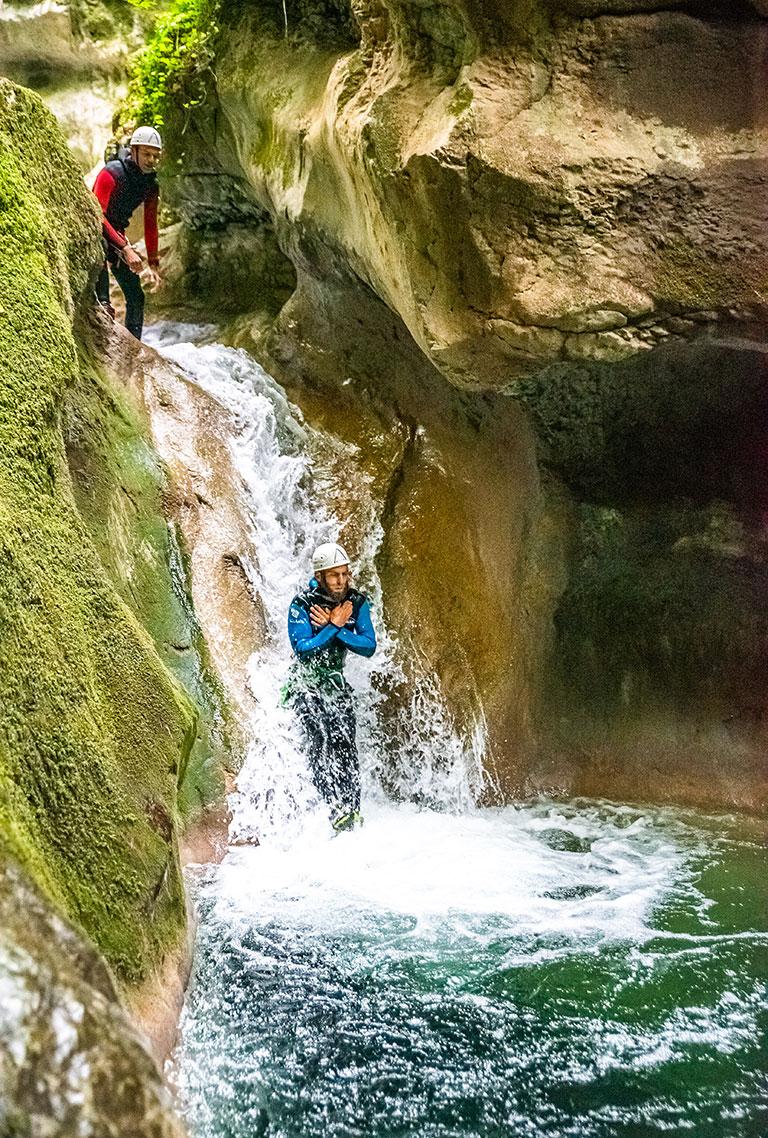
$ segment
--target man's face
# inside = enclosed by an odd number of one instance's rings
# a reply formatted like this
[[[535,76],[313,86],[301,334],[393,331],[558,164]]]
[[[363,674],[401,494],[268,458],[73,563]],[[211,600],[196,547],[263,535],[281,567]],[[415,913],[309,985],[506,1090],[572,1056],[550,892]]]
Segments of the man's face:
[[[141,145],[132,147],[134,160],[143,173],[150,173],[156,169],[162,156],[162,150],[149,146]]]
[[[332,599],[340,601],[344,599],[348,590],[350,577],[349,569],[348,565],[343,565],[326,570],[319,574],[320,582],[326,592]]]

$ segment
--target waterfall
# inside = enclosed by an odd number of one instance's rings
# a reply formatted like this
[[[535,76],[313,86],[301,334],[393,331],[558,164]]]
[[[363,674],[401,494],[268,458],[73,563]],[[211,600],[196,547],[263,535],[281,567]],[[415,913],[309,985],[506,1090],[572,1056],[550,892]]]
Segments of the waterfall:
[[[232,801],[231,838],[236,842],[270,840],[290,843],[310,820],[324,815],[310,780],[293,714],[279,703],[292,657],[285,627],[290,599],[309,580],[312,550],[323,541],[344,540],[344,519],[332,516],[324,504],[322,466],[315,471],[312,459],[330,447],[355,471],[355,449],[310,427],[274,379],[245,352],[217,345],[190,342],[206,332],[204,326],[155,325],[149,339],[229,412],[234,425],[231,446],[248,509],[258,564],[244,564],[251,586],[261,596],[269,629],[264,647],[253,654],[249,664],[249,684],[256,703],[248,752]],[[385,692],[405,682],[399,643],[386,627],[376,560],[383,534],[378,518],[383,504],[373,497],[368,478],[359,474],[355,488],[365,513],[367,539],[356,560],[355,580],[371,599],[380,647],[371,662],[351,655],[346,670],[358,694],[358,738],[365,799],[381,801],[383,780],[401,798],[456,812],[471,809],[483,786],[484,723],[478,721],[465,739],[458,734],[441,693],[438,677],[412,667],[410,699],[401,712],[398,733],[404,743],[396,767],[387,769],[385,731],[376,712]]]
[[[479,809],[485,725],[479,720],[464,738],[455,728],[435,677],[409,666],[410,693],[395,724],[380,715],[382,692],[405,681],[404,646],[390,633],[376,565],[381,510],[351,448],[309,425],[278,384],[245,353],[202,341],[211,329],[160,325],[153,342],[230,413],[232,454],[248,507],[256,559],[244,566],[264,605],[269,634],[249,662],[249,682],[255,701],[248,753],[232,799],[231,847],[221,866],[197,867],[188,878],[200,914],[195,960],[174,1067],[180,1105],[194,1138],[395,1138],[509,1138],[607,1138],[686,1133],[734,1138],[766,1131],[768,1120],[759,1030],[768,1008],[768,910],[760,826],[747,820],[603,802],[536,802],[496,809]],[[368,535],[356,559],[356,582],[371,598],[381,648],[371,661],[350,660],[350,678],[358,693],[358,734],[364,780],[362,829],[334,837],[311,783],[293,717],[279,702],[290,661],[285,619],[290,598],[306,581],[313,546],[344,536],[347,519],[330,513],[321,454],[334,450],[350,471]]]

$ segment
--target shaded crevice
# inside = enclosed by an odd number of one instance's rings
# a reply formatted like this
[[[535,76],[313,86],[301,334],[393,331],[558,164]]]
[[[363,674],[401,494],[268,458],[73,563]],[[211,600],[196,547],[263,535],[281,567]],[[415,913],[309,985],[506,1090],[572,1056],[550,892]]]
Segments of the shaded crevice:
[[[418,426],[415,421],[404,416],[397,410],[398,418],[408,430],[399,461],[392,473],[383,502],[380,521],[384,535],[382,546],[377,558],[377,564],[380,570],[389,558],[388,549],[390,532],[395,522],[402,491],[410,469],[415,460],[418,443]]]
[[[558,473],[581,499],[603,504],[655,502],[685,498],[700,504],[716,499],[730,502],[747,515],[768,508],[768,480],[765,475],[763,454],[768,433],[768,398],[765,385],[766,363],[761,353],[728,351],[701,341],[694,345],[677,344],[639,355],[617,364],[590,363],[554,364],[532,379],[516,381],[507,391],[531,409],[539,442],[541,460]]]
[[[267,0],[254,6],[245,3],[241,0],[228,0],[225,10],[230,30],[234,30],[232,25],[244,13],[251,14],[255,7],[258,12],[258,19],[280,38],[294,43],[304,42],[323,48],[347,49],[357,47],[360,41],[360,27],[350,4],[345,0],[286,0],[284,5],[278,0]]]

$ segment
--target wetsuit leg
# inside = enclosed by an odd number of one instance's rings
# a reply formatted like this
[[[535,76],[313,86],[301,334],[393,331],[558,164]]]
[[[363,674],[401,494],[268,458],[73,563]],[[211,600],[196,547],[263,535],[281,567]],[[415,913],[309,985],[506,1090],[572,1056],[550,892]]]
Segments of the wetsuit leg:
[[[97,279],[96,288],[96,295],[99,301],[103,304],[110,304],[110,290],[109,271],[106,261]]]
[[[145,301],[143,288],[139,276],[127,267],[122,260],[118,260],[112,267],[112,271],[125,297],[126,305],[125,325],[129,332],[140,340],[142,335],[144,314],[144,305]]]
[[[358,757],[355,739],[356,724],[351,692],[341,692],[333,695],[316,692],[297,692],[293,698],[292,703],[300,723],[305,742],[307,759],[315,786],[326,803],[335,809],[360,810],[360,781]]]
[[[298,718],[304,742],[305,753],[315,787],[329,806],[335,801],[335,788],[333,783],[330,758],[331,752],[331,734],[325,704],[320,693],[309,691],[299,691],[294,694],[291,700],[291,704]]]
[[[338,800],[349,810],[360,811],[360,780],[359,761],[356,743],[356,719],[352,691],[346,690],[330,698],[332,709],[330,718],[333,734],[333,764]]]

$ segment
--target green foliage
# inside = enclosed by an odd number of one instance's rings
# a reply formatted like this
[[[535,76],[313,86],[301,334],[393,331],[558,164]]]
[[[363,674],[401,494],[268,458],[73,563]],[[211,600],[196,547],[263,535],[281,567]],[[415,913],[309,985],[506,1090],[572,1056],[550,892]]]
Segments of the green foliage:
[[[146,123],[159,127],[168,125],[176,129],[183,129],[192,110],[204,102],[213,73],[212,67],[219,28],[217,23],[221,0],[174,0],[170,8],[159,17],[146,47],[135,60],[126,100],[121,112],[122,126]]]
[[[162,0],[126,0],[126,4],[131,8],[144,13],[156,14],[162,11],[163,5]]]

